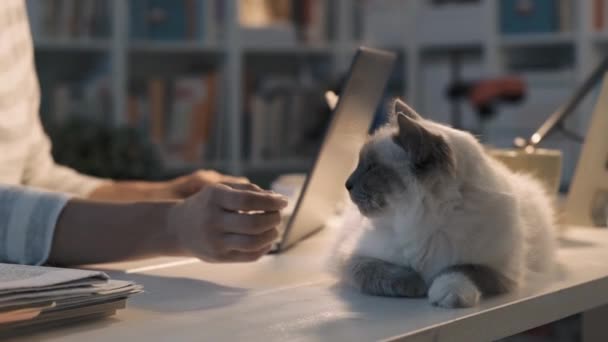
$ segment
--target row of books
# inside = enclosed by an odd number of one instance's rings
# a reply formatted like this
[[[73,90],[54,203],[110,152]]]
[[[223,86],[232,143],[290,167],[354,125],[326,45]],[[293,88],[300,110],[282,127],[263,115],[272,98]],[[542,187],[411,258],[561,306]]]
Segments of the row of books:
[[[215,72],[211,72],[204,74],[186,75],[172,78],[151,77],[140,82],[135,82],[127,101],[126,120],[128,125],[137,128],[149,137],[160,149],[166,163],[173,165],[198,163],[207,158],[210,153],[211,136],[216,127],[215,118],[218,105],[217,100],[218,78]]]
[[[500,20],[500,31],[505,34],[522,34],[541,33],[564,32],[572,31],[574,18],[574,0],[500,0],[499,12]]]
[[[301,160],[312,157],[317,149],[331,114],[323,95],[328,85],[317,78],[312,78],[307,71],[300,75],[274,75],[264,74],[257,76],[248,75],[250,87],[246,90],[245,97],[246,126],[247,141],[245,153],[253,165],[269,161],[296,159]]]
[[[43,102],[42,103],[42,111],[46,115],[42,118],[54,126],[60,126],[64,124],[73,117],[80,117],[89,120],[99,120],[107,122],[112,122],[112,118],[109,116],[112,111],[112,102],[110,92],[110,86],[109,61],[106,59],[101,59],[91,70],[86,76],[78,80],[53,80],[49,82],[44,71],[39,75],[43,84],[42,89]]]
[[[327,40],[328,28],[328,14],[330,2],[326,0],[238,0],[238,16],[241,29],[241,41],[247,42],[275,44],[280,43],[287,44],[299,42],[306,42],[313,43]]]
[[[130,35],[132,39],[153,40],[194,40],[213,39],[218,31],[216,27],[222,23],[225,1],[207,0],[130,0]]]
[[[415,30],[417,34],[416,39],[424,43],[436,44],[484,40],[483,32],[479,30],[480,21],[476,19],[484,15],[483,7],[486,3],[479,0],[431,0],[423,2],[418,6],[415,15],[407,17],[408,2],[399,0],[362,0],[356,2],[357,6],[355,13],[355,27],[359,30],[355,33],[364,42],[391,46],[403,44],[405,40],[414,38],[407,36],[408,31]],[[498,5],[499,30],[503,34],[525,34],[559,32],[564,32],[573,30],[574,10],[575,0],[499,0]]]
[[[215,72],[187,75],[170,78],[153,77],[139,82],[135,81],[127,100],[124,120],[128,126],[136,129],[159,148],[167,163],[184,164],[201,162],[208,152],[211,136],[216,127],[214,122],[217,106],[217,97],[218,78]],[[91,122],[112,123],[112,103],[109,74],[106,69],[106,61],[102,61],[86,78],[75,81],[59,81],[46,85],[43,90],[43,120],[52,127],[59,128],[67,124],[75,117]]]
[[[55,38],[93,38],[108,37],[110,30],[110,13],[109,2],[105,0],[27,0],[27,7],[30,24],[33,36],[37,39],[52,37]]]

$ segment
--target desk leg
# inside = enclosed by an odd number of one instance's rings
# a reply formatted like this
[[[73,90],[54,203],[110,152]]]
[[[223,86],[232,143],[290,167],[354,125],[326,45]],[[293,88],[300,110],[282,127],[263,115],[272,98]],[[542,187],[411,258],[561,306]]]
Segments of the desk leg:
[[[582,342],[603,342],[608,341],[608,304],[585,312],[582,315]]]

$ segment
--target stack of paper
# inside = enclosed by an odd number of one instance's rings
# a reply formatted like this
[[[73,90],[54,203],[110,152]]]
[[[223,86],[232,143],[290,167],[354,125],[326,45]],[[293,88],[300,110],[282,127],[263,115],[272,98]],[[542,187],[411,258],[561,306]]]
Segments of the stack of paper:
[[[94,271],[4,264],[0,263],[0,333],[26,327],[52,325],[63,322],[108,316],[125,307],[126,298],[131,295],[142,291],[142,287],[133,283],[125,281],[111,280],[104,272]]]

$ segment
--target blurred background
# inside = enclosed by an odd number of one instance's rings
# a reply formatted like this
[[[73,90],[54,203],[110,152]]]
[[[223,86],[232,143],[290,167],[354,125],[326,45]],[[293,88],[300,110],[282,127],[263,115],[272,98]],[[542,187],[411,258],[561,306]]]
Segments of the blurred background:
[[[257,0],[27,0],[42,92],[41,116],[54,145],[53,153],[57,161],[89,174],[120,179],[164,179],[203,167],[246,176],[265,186],[279,174],[306,171],[310,166],[331,115],[322,95],[328,88],[338,92],[357,47],[362,45],[393,50],[399,54],[399,61],[386,93],[386,100],[399,95],[426,116],[476,133],[485,144],[509,148],[517,135],[528,137],[555,110],[561,106],[596,65],[608,46],[608,4],[601,0]],[[568,188],[594,101],[592,95],[558,132],[542,142],[541,146],[561,149],[564,154],[562,190]],[[385,121],[386,101],[378,109],[375,127]]]

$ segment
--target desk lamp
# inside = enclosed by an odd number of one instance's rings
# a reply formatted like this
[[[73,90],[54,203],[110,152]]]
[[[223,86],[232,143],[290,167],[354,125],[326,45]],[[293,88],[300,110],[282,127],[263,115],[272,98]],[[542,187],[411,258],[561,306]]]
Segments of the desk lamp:
[[[608,213],[608,140],[606,136],[608,129],[608,77],[605,73],[608,69],[608,57],[605,57],[590,75],[576,91],[566,104],[558,109],[527,139],[519,137],[514,140],[515,146],[522,149],[528,153],[534,153],[538,144],[552,133],[558,130],[568,136],[584,143],[567,199],[564,222],[571,225],[598,226],[606,226]],[[580,103],[600,81],[602,86],[585,139],[565,129],[564,124],[565,119],[572,114]]]

